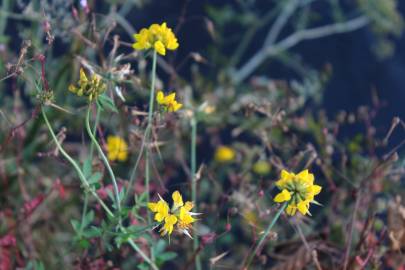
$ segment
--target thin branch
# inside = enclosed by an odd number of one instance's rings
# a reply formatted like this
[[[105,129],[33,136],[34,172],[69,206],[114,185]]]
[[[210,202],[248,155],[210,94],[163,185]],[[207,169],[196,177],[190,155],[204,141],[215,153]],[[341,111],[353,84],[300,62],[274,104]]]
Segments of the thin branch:
[[[233,75],[234,83],[238,84],[244,80],[257,68],[269,57],[279,53],[288,49],[296,45],[302,41],[307,40],[315,39],[332,35],[336,34],[349,32],[354,31],[363,27],[369,23],[369,18],[362,16],[355,19],[350,20],[342,23],[337,23],[315,28],[309,29],[301,30],[292,34],[283,40],[273,46],[267,46],[258,51],[252,58]]]
[[[284,27],[288,21],[291,16],[294,12],[298,6],[299,2],[299,0],[290,0],[285,6],[283,10],[278,17],[274,23],[266,37],[264,44],[264,46],[270,46],[275,43],[275,42],[281,31]]]

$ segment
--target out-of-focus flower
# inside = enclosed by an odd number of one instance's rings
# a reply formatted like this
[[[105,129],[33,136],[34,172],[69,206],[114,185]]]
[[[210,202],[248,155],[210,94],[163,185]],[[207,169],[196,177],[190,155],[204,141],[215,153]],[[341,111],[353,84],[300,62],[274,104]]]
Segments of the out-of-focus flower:
[[[77,86],[71,84],[68,88],[70,92],[71,92],[79,96],[85,96],[91,101],[95,99],[107,89],[105,88],[107,88],[105,83],[103,83],[102,78],[98,75],[94,73],[91,78],[92,79],[89,79],[82,68],[80,70],[80,77]]]
[[[107,149],[108,159],[111,161],[117,161],[115,160],[122,161],[126,161],[128,156],[128,146],[126,142],[121,137],[117,136],[108,136],[107,141]]]
[[[157,103],[163,107],[166,111],[171,112],[175,112],[180,109],[183,105],[182,104],[177,102],[175,98],[175,93],[170,93],[170,94],[165,96],[163,92],[162,91],[158,91],[156,98]]]
[[[162,55],[166,55],[166,49],[171,50],[176,50],[179,46],[178,41],[171,28],[167,27],[166,22],[165,22],[160,25],[158,24],[153,24],[148,28],[144,28],[137,34],[133,34],[136,41],[132,46],[135,50],[147,50],[152,48],[158,53]]]
[[[281,174],[281,178],[276,182],[276,186],[282,191],[275,196],[274,201],[278,203],[287,202],[288,204],[286,209],[286,213],[292,216],[296,214],[297,210],[304,215],[310,215],[309,208],[310,203],[317,203],[314,199],[315,195],[319,194],[322,188],[322,187],[318,185],[314,185],[314,175],[308,172],[308,170],[304,170],[297,174],[292,173],[282,170]]]
[[[260,160],[255,163],[254,164],[252,169],[254,170],[252,171],[259,175],[267,175],[270,171],[270,165],[267,161],[263,160]]]
[[[176,191],[172,193],[173,204],[170,210],[168,203],[159,195],[160,200],[155,203],[148,203],[148,207],[151,211],[155,213],[154,220],[160,223],[161,227],[160,232],[162,236],[167,235],[165,234],[171,235],[175,227],[180,232],[185,234],[191,238],[189,231],[192,227],[192,223],[196,222],[196,219],[192,217],[199,214],[197,213],[190,212],[194,206],[192,202],[188,201],[184,203],[181,195],[179,191]]]
[[[223,163],[233,161],[236,155],[235,151],[231,148],[227,146],[221,146],[217,148],[215,153],[214,158],[217,162]]]

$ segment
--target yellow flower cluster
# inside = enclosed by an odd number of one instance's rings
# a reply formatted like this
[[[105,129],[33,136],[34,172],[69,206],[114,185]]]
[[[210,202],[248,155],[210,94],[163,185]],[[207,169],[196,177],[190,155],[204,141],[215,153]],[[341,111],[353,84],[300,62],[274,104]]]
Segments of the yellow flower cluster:
[[[162,91],[158,91],[156,98],[157,103],[163,107],[166,111],[171,112],[175,112],[180,109],[181,109],[183,105],[182,104],[177,102],[175,98],[175,93],[171,93],[171,94],[165,96],[163,92]]]
[[[231,148],[227,146],[221,146],[217,148],[215,153],[214,158],[217,162],[224,163],[228,162],[233,161],[236,155],[235,151]]]
[[[147,50],[152,48],[158,53],[162,55],[166,55],[166,49],[171,50],[175,50],[179,47],[178,41],[171,28],[167,27],[165,22],[160,25],[158,24],[152,24],[148,29],[144,28],[137,34],[133,34],[136,41],[132,46],[135,50]]]
[[[96,98],[106,90],[106,84],[102,82],[102,80],[100,76],[94,73],[91,79],[87,78],[87,77],[83,69],[81,67],[80,72],[80,77],[78,82],[78,86],[71,85],[68,87],[69,91],[79,96],[84,96],[88,97],[89,101],[91,101]]]
[[[281,174],[281,178],[276,182],[276,186],[282,191],[277,194],[273,201],[278,202],[276,203],[288,202],[286,210],[287,214],[292,216],[296,214],[297,210],[304,215],[309,214],[310,216],[309,207],[310,203],[318,204],[314,199],[315,195],[319,194],[322,188],[318,185],[314,185],[314,175],[308,172],[308,170],[304,170],[297,174],[292,173],[282,170]]]
[[[121,137],[117,136],[108,136],[107,139],[107,150],[108,158],[111,162],[116,160],[121,161],[126,161],[128,156],[128,146],[126,142]]]
[[[148,203],[148,207],[151,211],[155,213],[154,220],[162,224],[160,231],[162,236],[167,235],[165,234],[171,235],[176,225],[178,231],[185,234],[191,238],[191,236],[188,230],[192,228],[192,224],[197,220],[193,216],[199,214],[197,213],[190,212],[194,205],[192,202],[188,201],[184,203],[181,195],[179,191],[176,191],[172,193],[173,204],[171,209],[169,209],[169,205],[164,199],[159,196],[160,200],[155,203]]]

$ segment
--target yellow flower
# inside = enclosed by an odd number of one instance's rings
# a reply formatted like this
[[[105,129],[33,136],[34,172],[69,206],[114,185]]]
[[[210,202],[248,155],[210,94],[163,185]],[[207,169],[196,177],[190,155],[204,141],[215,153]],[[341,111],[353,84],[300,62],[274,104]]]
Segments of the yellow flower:
[[[179,46],[178,41],[171,28],[167,27],[166,22],[165,22],[160,25],[158,24],[152,24],[148,29],[144,28],[137,34],[133,34],[136,41],[132,46],[136,50],[146,50],[152,48],[158,53],[162,55],[166,55],[166,49],[171,50],[176,50]]]
[[[267,161],[263,160],[260,160],[255,163],[254,162],[253,168],[252,168],[255,173],[259,175],[263,175],[263,176],[268,174],[269,173],[271,168],[269,163]]]
[[[169,207],[167,203],[162,199],[160,199],[160,201],[156,203],[148,203],[148,207],[151,211],[156,213],[154,219],[154,220],[158,222],[162,222],[169,214]]]
[[[199,215],[190,211],[194,206],[192,202],[188,201],[184,203],[182,196],[179,191],[172,192],[173,205],[171,209],[169,209],[169,205],[159,195],[160,199],[157,203],[148,203],[148,207],[151,211],[155,213],[154,220],[160,223],[161,227],[160,231],[162,236],[167,234],[170,236],[175,228],[180,232],[185,234],[191,238],[191,236],[188,230],[192,228],[192,224],[197,220],[192,215]]]
[[[95,99],[106,90],[106,84],[102,82],[102,80],[100,76],[96,74],[93,74],[91,79],[89,79],[82,68],[80,70],[80,77],[77,86],[71,84],[68,88],[69,91],[79,96],[85,96],[91,101]]]
[[[275,202],[280,203],[285,201],[289,201],[291,199],[291,195],[290,192],[285,189],[283,189],[281,193],[280,191],[279,195],[278,193],[274,199]]]
[[[282,191],[275,196],[274,201],[278,203],[287,202],[288,204],[285,212],[289,215],[295,215],[298,210],[302,215],[310,214],[309,209],[310,203],[317,203],[314,199],[315,195],[319,194],[322,188],[322,187],[318,185],[314,185],[314,175],[308,172],[308,170],[304,170],[298,174],[291,173],[284,170],[281,171],[281,178],[274,184]]]
[[[174,193],[173,191],[172,197],[174,205],[174,209],[175,207],[176,209],[184,205],[182,197],[179,191],[175,191]]]
[[[223,163],[233,161],[235,157],[236,154],[234,150],[231,148],[227,146],[221,146],[216,149],[216,150],[214,158],[217,162]]]
[[[128,148],[127,144],[121,137],[117,136],[108,136],[107,141],[107,150],[108,158],[111,162],[116,160],[121,161],[126,161],[128,156]]]
[[[171,112],[175,112],[180,109],[183,105],[182,104],[177,102],[175,98],[175,93],[172,93],[166,96],[164,94],[162,91],[158,91],[156,98],[157,103],[163,107],[166,111]]]
[[[167,234],[171,235],[170,234],[172,233],[174,226],[177,222],[177,217],[174,215],[169,214],[169,215],[165,217],[165,223],[161,229],[161,235],[163,236]]]

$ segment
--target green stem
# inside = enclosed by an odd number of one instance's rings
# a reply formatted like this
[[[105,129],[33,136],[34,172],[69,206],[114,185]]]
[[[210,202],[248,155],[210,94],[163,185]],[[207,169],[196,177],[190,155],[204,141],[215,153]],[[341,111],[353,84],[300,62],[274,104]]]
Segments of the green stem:
[[[155,83],[156,79],[156,65],[157,57],[157,53],[154,49],[153,55],[152,66],[151,80],[150,97],[149,102],[148,121],[148,126],[151,126],[152,124],[152,120],[154,104]]]
[[[82,214],[80,229],[79,236],[81,239],[84,227],[84,223],[87,211],[88,205],[88,194],[89,193],[85,192],[84,204]]]
[[[96,133],[98,124],[99,122],[101,110],[98,109],[98,105],[96,108],[96,117],[93,129],[93,131],[92,133],[94,137],[96,137]],[[90,147],[90,157],[89,157],[91,161],[93,159],[94,149],[94,143],[92,140]]]
[[[155,270],[159,270],[159,269],[153,261],[148,257],[146,255],[136,244],[132,239],[129,239],[128,242],[135,251],[139,253],[144,260]],[[124,228],[120,228],[122,229],[124,233],[126,232]]]
[[[85,192],[84,204],[82,212],[82,217],[81,221],[80,232],[79,236],[81,237],[84,228],[83,227],[85,217],[87,213],[88,203],[88,194],[89,193]],[[98,124],[101,110],[100,111],[97,107],[96,110],[96,117],[93,129],[93,135],[96,136],[95,134],[96,134]],[[90,146],[90,150],[89,159],[92,165],[92,163],[94,152],[94,142],[92,141]]]
[[[93,134],[93,133],[90,127],[90,120],[91,104],[90,104],[87,111],[86,119],[85,123],[87,132],[89,136],[94,144],[102,160],[108,171],[113,184],[116,202],[116,206],[119,214],[121,211],[121,207],[120,202],[119,191],[116,179],[108,160],[103,151],[97,140]]]
[[[156,71],[156,67],[157,53],[154,49],[153,54],[152,67],[151,80],[150,97],[149,101],[148,122],[145,139],[146,143],[145,162],[145,185],[146,199],[148,203],[150,199],[150,185],[149,187],[150,181],[150,130],[152,129],[154,97],[155,89]],[[151,215],[148,211],[148,224],[151,224],[152,220]],[[154,253],[151,245],[151,254],[152,260],[154,257]]]
[[[61,145],[58,140],[50,124],[43,108],[41,108],[41,113],[45,121],[47,127],[57,147],[62,154],[71,164],[75,169],[78,174],[83,186],[95,197],[100,204],[110,217],[114,218],[114,215],[110,209],[105,204],[97,194],[90,186],[87,181],[83,173],[76,162],[66,153]],[[154,270],[158,270],[158,268],[151,259],[147,257],[145,253],[134,243],[132,239],[129,239],[128,242],[135,251],[140,254],[140,255]],[[127,233],[124,227],[120,225],[121,231]],[[88,120],[87,122],[87,123],[89,127]],[[96,146],[99,144],[95,144]]]
[[[57,147],[61,153],[75,169],[82,183],[86,190],[90,191],[90,192],[97,200],[110,217],[114,217],[114,215],[104,202],[101,199],[94,190],[95,189],[91,188],[84,175],[76,161],[71,158],[69,154],[67,154],[59,142],[49,122],[45,112],[43,108],[41,108],[41,113],[45,121],[47,127]]]
[[[150,129],[148,126],[147,129],[145,131],[144,135],[137,159],[131,173],[130,178],[130,179],[126,193],[123,200],[125,204],[127,201],[128,195],[129,195],[133,187],[134,182],[136,174],[137,169],[144,152],[146,141],[146,139],[149,135]]]
[[[268,226],[266,230],[261,237],[254,250],[250,255],[248,258],[247,263],[245,269],[248,269],[253,259],[261,247],[263,243],[269,234],[272,228],[275,224],[276,222],[279,218],[282,212],[284,211],[288,204],[288,202],[285,202],[273,218],[271,222]]]
[[[196,148],[197,126],[197,121],[195,117],[193,116],[191,120],[191,165],[190,163],[191,171],[191,185],[192,201],[194,202],[195,206],[195,207],[194,211],[198,212],[197,209],[197,188],[196,167]],[[195,235],[193,239],[193,246],[194,252],[197,252],[199,246],[199,242],[198,235]],[[201,259],[199,254],[197,254],[195,258],[195,266],[197,270],[201,270]]]

